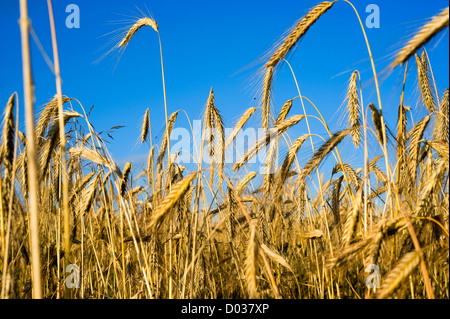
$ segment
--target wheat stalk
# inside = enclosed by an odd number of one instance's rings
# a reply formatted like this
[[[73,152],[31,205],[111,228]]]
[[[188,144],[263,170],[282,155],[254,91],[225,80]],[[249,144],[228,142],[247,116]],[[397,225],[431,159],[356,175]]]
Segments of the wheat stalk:
[[[45,131],[48,127],[51,121],[58,117],[58,99],[56,95],[49,103],[47,103],[40,115],[37,122],[36,128],[35,130],[39,145],[41,146],[43,142]],[[63,104],[70,102],[72,99],[63,96]]]
[[[102,166],[104,166],[108,168],[113,172],[114,172],[119,176],[123,175],[122,174],[120,170],[114,161],[96,151],[89,149],[85,147],[77,147],[69,149],[69,154],[72,156],[80,156],[85,158],[90,161],[94,162]]]
[[[275,52],[266,64],[266,67],[274,67],[278,65],[290,51],[307,32],[312,25],[325,13],[332,7],[335,1],[332,2],[324,1],[311,9],[296,25],[293,29],[283,40]]]
[[[344,246],[346,246],[350,244],[359,219],[361,207],[363,202],[363,187],[361,186],[358,191],[353,202],[353,204],[350,211],[348,212],[346,221],[344,225],[344,232],[342,241]]]

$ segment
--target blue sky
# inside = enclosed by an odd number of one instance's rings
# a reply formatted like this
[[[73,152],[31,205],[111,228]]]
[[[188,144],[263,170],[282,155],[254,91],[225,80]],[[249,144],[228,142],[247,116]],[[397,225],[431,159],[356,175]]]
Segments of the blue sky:
[[[140,145],[139,138],[141,121],[146,108],[150,108],[154,142],[159,144],[164,130],[164,108],[157,34],[148,28],[139,31],[119,60],[118,52],[114,51],[99,62],[94,63],[112,47],[111,40],[141,15],[138,8],[145,12],[150,11],[160,26],[165,64],[169,113],[182,109],[187,112],[191,120],[200,119],[211,87],[215,88],[216,104],[224,118],[226,126],[231,127],[248,107],[258,106],[255,93],[258,88],[254,81],[264,55],[282,34],[319,1],[279,0],[228,0],[224,1],[148,0],[125,1],[111,0],[58,0],[53,3],[57,30],[64,95],[76,98],[88,109],[95,105],[89,119],[98,131],[105,131],[114,126],[126,126],[114,134],[109,149],[119,163],[145,158],[150,145]],[[362,76],[365,104],[376,101],[371,68],[363,36],[354,12],[347,3],[340,1],[313,26],[289,60],[298,79],[302,94],[310,98],[321,111],[333,132],[344,127],[341,112],[348,80],[353,70],[359,70]],[[366,5],[373,3],[379,5],[381,16],[381,27],[377,29],[366,29],[380,77],[383,110],[389,125],[394,129],[403,77],[403,68],[398,68],[391,73],[383,72],[393,59],[395,53],[426,20],[448,5],[448,1],[353,1],[363,20],[367,17]],[[1,0],[0,8],[0,103],[6,104],[8,97],[16,90],[23,101],[19,19],[19,1]],[[440,96],[448,86],[449,68],[449,41],[447,29],[427,46]],[[55,79],[34,42],[32,46],[33,73],[36,86],[36,112],[55,94]],[[46,52],[52,57],[50,32],[46,0],[29,0],[29,12],[33,27]],[[274,83],[273,110],[278,111],[285,101],[298,95],[288,67],[284,66],[279,70]],[[424,114],[423,107],[419,106],[415,65],[409,69],[405,104],[411,106],[414,114]],[[80,29],[69,29],[65,27],[66,6],[72,3],[79,5],[81,16]],[[180,112],[176,126],[187,126],[185,113]],[[313,132],[326,135],[323,128],[312,120]],[[297,101],[291,114],[302,114],[301,106]],[[305,134],[305,125],[298,128],[298,134]],[[306,104],[308,113],[315,114],[311,106]]]

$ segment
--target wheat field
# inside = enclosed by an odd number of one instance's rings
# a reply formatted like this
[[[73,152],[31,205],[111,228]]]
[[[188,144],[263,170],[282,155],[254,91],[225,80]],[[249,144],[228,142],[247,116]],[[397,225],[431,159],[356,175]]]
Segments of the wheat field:
[[[420,93],[420,104],[426,108],[426,117],[413,119],[411,109],[403,104],[404,90],[397,92],[400,103],[397,114],[384,114],[375,65],[369,42],[365,42],[371,59],[373,79],[362,79],[358,69],[349,76],[345,100],[346,128],[333,133],[317,108],[325,133],[322,144],[312,143],[309,114],[293,107],[302,97],[291,97],[276,115],[271,104],[275,71],[289,62],[285,59],[300,43],[311,27],[320,28],[321,16],[332,17],[336,1],[319,3],[298,21],[273,51],[262,67],[260,107],[248,108],[241,116],[228,137],[212,88],[206,100],[200,149],[212,161],[187,168],[177,162],[177,153],[171,152],[170,137],[179,112],[170,113],[167,108],[160,27],[152,17],[140,17],[115,47],[122,50],[133,45],[133,37],[142,27],[157,33],[159,39],[164,97],[165,130],[161,145],[150,145],[145,169],[139,169],[128,162],[122,169],[113,159],[104,140],[91,123],[79,97],[67,97],[62,93],[56,37],[50,0],[48,2],[52,31],[56,95],[38,112],[33,105],[27,0],[21,0],[21,28],[25,99],[19,101],[17,93],[1,98],[4,104],[0,161],[0,276],[1,298],[92,299],[336,299],[394,298],[417,299],[449,299],[449,90],[438,92],[425,45],[449,25],[448,7],[424,23],[396,53],[390,68],[402,68],[406,77],[415,77]],[[267,133],[232,164],[225,163],[225,154],[250,119],[257,117]],[[364,160],[359,168],[346,161],[339,147],[345,139]],[[153,141],[148,108],[141,123],[140,143]],[[268,151],[264,174],[251,170],[250,160],[263,151]],[[364,101],[363,80],[373,80],[377,93],[374,101]],[[77,266],[78,286],[70,286],[67,269]],[[306,127],[303,135],[293,136],[288,130],[300,123]],[[273,141],[287,141],[287,153],[271,147]],[[20,131],[19,110],[24,107],[26,131]],[[385,117],[395,118],[397,125],[390,133]],[[333,162],[332,171],[323,172],[325,159]],[[379,154],[374,155],[367,141],[377,143]],[[299,150],[309,155],[299,161]],[[407,69],[418,69],[412,75]],[[280,156],[278,165],[272,159]]]

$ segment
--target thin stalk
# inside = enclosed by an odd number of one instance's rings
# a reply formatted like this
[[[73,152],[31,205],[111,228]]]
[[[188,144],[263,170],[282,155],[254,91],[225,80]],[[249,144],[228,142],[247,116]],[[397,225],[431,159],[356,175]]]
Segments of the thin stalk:
[[[158,30],[158,37],[160,49],[161,64],[162,74],[163,92],[164,96],[165,116],[166,124],[166,131],[168,127],[168,112],[167,103],[166,90],[165,79],[164,64],[163,59],[162,46],[160,33]],[[170,171],[171,164],[170,143],[170,136],[167,136],[168,166]],[[169,256],[170,261],[170,267],[172,270],[173,254],[172,256],[173,240],[171,235],[169,242],[170,250]],[[173,295],[172,288],[173,290],[172,276],[169,276],[169,299],[172,299],[172,293]],[[172,217],[170,217],[170,228],[172,231]],[[171,188],[171,182],[169,179],[169,191]]]
[[[63,221],[64,225],[64,239],[65,261],[70,260],[70,225],[69,210],[68,195],[69,191],[68,186],[68,178],[66,168],[66,149],[65,134],[62,93],[62,88],[59,58],[56,33],[53,11],[51,0],[47,0],[51,30],[52,42],[54,61],[54,66],[56,85],[58,105],[59,120],[60,154],[61,162],[62,184]]]
[[[31,68],[30,43],[29,36],[30,22],[28,16],[27,0],[20,0],[20,24],[21,34],[22,56],[25,112],[26,123],[28,158],[28,171],[29,217],[31,252],[32,286],[32,295],[34,299],[42,299],[41,267],[40,254],[39,224],[38,193],[38,155],[37,151],[34,126],[33,83]]]
[[[290,64],[287,60],[283,60],[286,62],[290,69],[294,79],[299,95],[302,105],[308,130],[308,134],[310,134],[310,136],[312,147],[313,153],[315,153],[311,134],[308,122],[308,117],[306,114],[306,112],[303,100],[304,97],[301,94],[297,80],[294,72],[293,69]],[[315,105],[308,98],[308,100],[313,106],[318,113],[321,119],[323,124],[327,131],[330,137],[332,136],[331,132],[328,127],[328,126],[321,113]],[[319,183],[320,192],[323,196],[322,188],[320,180],[320,176],[318,168],[316,167]],[[336,152],[340,164],[343,165],[343,162],[340,155],[338,148],[336,146]],[[350,190],[350,184],[347,177],[347,175],[343,170],[343,174],[347,184]],[[349,190],[349,195],[351,200],[353,201],[353,195]]]
[[[368,225],[368,197],[370,189],[369,159],[368,149],[367,136],[367,117],[368,107],[365,112],[364,107],[360,73],[358,71],[358,76],[360,84],[359,86],[360,90],[361,109],[363,117],[364,137],[364,174],[365,178],[363,183],[364,187],[364,231],[367,235]]]
[[[371,63],[376,88],[378,103],[380,111],[380,117],[382,129],[383,139],[382,147],[385,159],[386,173],[388,180],[390,180],[391,173],[390,168],[387,147],[387,140],[385,124],[384,118],[382,110],[382,105],[380,91],[377,74],[373,57],[369,42],[362,22],[358,12],[354,6],[351,2],[347,0],[342,0],[348,3],[353,9],[357,17],[361,27],[365,40],[369,55]],[[388,198],[393,191],[389,183],[388,192]]]
[[[168,113],[167,102],[166,91],[165,76],[164,67],[163,56],[161,38],[160,33],[158,30],[158,35],[160,50],[161,63],[162,75],[163,92],[164,96],[165,115],[166,125],[166,130],[168,126]],[[168,147],[168,158],[169,168],[170,166],[171,157],[170,154],[170,139],[171,138],[167,137],[168,139],[167,143]]]

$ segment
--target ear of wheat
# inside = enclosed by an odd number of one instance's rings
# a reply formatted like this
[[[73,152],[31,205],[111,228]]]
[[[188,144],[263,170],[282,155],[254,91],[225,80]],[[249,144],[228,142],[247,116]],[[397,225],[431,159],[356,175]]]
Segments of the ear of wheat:
[[[0,166],[2,162],[4,162],[7,173],[8,176],[12,169],[13,160],[14,156],[14,141],[15,131],[14,114],[15,98],[15,94],[12,94],[8,101],[4,112],[3,121],[2,144],[0,150]]]
[[[150,124],[149,113],[149,108],[147,108],[147,109],[144,116],[141,132],[141,142],[144,143],[145,143],[148,137]]]
[[[158,229],[166,215],[176,204],[184,194],[185,194],[193,180],[197,177],[197,172],[195,172],[190,175],[177,183],[172,188],[170,192],[164,199],[154,212],[150,221],[150,228]]]
[[[404,64],[407,60],[423,46],[429,42],[432,38],[449,25],[449,7],[446,7],[440,14],[435,16],[418,31],[410,40],[398,53],[394,61],[391,65],[392,68],[394,68],[400,64]]]
[[[119,42],[118,47],[125,47],[138,30],[145,26],[149,26],[157,32],[159,32],[158,27],[158,25],[155,20],[148,17],[144,17],[144,18],[139,19],[128,31],[124,38]]]
[[[271,136],[276,138],[285,132],[286,130],[300,122],[305,116],[296,115],[284,121],[275,127],[272,132],[267,132],[265,136],[258,141],[252,148],[248,150],[246,154],[233,166],[233,170],[239,170],[243,166],[244,166],[246,162],[252,158],[260,151],[270,143]]]
[[[416,60],[420,90],[423,101],[429,112],[432,113],[435,111],[435,100],[433,92],[431,88],[429,75],[428,72],[427,59],[424,51],[422,58],[416,54]]]
[[[329,140],[327,140],[322,146],[314,155],[310,160],[305,166],[302,171],[298,179],[303,182],[306,178],[311,173],[313,169],[317,167],[330,152],[350,133],[351,129],[347,129],[334,134]]]
[[[283,40],[265,66],[265,72],[262,97],[263,123],[263,128],[268,129],[269,125],[270,109],[270,99],[274,72],[276,67],[295,46],[298,42],[307,32],[314,23],[326,12],[332,7],[335,1],[331,2],[325,1],[314,7],[298,22],[289,35]]]
[[[360,105],[358,96],[357,85],[357,78],[358,72],[356,71],[352,74],[348,88],[347,95],[346,100],[347,98],[347,107],[349,127],[353,128],[352,129],[351,133],[354,145],[358,148],[360,143],[361,136],[360,119]]]
[[[444,142],[445,144],[449,144],[449,89],[447,88],[439,106],[439,109],[436,115],[435,125],[433,135],[436,140]]]

